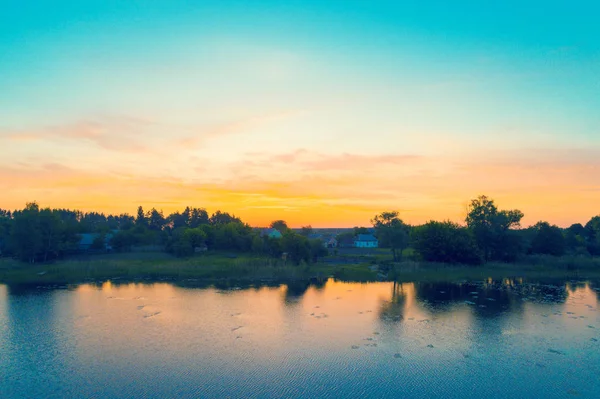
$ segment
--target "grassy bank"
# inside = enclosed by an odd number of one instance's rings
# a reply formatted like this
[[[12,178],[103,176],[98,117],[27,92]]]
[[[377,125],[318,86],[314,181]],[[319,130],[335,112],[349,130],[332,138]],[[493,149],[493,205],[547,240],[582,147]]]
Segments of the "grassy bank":
[[[535,279],[546,279],[575,278],[600,279],[600,259],[580,258],[529,258],[525,261],[513,264],[491,263],[477,267],[408,261],[386,266],[385,270],[380,270],[371,262],[344,264],[318,263],[298,266],[273,259],[244,255],[214,254],[185,259],[174,258],[167,255],[146,253],[100,256],[60,261],[49,264],[26,264],[7,259],[0,260],[0,283],[13,284],[68,284],[119,279],[127,281],[146,280],[172,280],[177,281],[194,280],[205,281],[228,280],[251,281],[285,281],[332,277],[344,281],[375,281],[383,279],[395,279],[399,281],[446,281],[496,279],[520,277]]]

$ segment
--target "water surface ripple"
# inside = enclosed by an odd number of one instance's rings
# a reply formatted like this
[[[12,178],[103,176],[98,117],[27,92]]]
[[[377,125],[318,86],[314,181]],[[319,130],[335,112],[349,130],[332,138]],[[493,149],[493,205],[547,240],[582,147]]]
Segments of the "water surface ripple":
[[[402,398],[541,398],[600,397],[600,316],[598,312],[598,285],[591,282],[525,282],[519,279],[465,283],[344,283],[331,280],[315,284],[304,282],[261,287],[203,288],[180,286],[169,283],[139,284],[102,283],[69,287],[17,287],[0,285],[0,398],[162,398],[166,397],[213,398],[288,398],[292,397],[361,398],[397,397]]]

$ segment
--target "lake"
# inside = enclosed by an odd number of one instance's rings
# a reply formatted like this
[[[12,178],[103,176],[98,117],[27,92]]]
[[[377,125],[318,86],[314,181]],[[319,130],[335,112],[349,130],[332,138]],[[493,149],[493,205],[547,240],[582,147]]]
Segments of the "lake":
[[[106,283],[63,287],[16,287],[0,285],[0,398],[76,397],[81,398],[138,398],[181,397],[220,398],[287,398],[291,397],[360,398],[396,397],[401,398],[543,398],[600,397],[600,315],[598,311],[598,283],[589,282],[541,282],[510,279],[467,283],[347,283],[332,281],[256,287],[194,287],[165,283]]]

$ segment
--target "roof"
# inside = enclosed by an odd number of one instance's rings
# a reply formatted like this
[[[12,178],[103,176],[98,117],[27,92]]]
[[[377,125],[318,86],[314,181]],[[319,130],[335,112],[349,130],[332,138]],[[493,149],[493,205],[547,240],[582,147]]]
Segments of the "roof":
[[[278,236],[279,236],[283,235],[277,229],[273,228],[267,228],[262,230],[261,235],[270,235],[274,234]]]
[[[95,234],[86,233],[82,233],[81,235],[80,233],[80,239],[79,244],[82,245],[92,245],[97,235]]]
[[[96,233],[83,233],[79,234],[80,238],[79,245],[83,245],[83,246],[87,245],[91,246],[96,238],[100,236],[100,234]],[[107,242],[113,237],[113,233],[106,233],[104,237],[104,241]]]
[[[371,234],[359,234],[356,239],[356,241],[369,242],[378,241],[376,237]]]

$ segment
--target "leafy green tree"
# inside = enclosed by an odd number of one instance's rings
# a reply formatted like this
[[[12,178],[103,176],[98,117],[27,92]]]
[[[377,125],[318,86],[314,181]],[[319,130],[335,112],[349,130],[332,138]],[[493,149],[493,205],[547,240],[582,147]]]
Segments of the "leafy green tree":
[[[416,227],[412,233],[412,244],[415,250],[424,260],[434,262],[472,264],[480,264],[482,259],[479,250],[471,233],[468,229],[450,221],[439,222],[435,221],[430,221],[424,225]]]
[[[268,237],[266,237],[265,240],[265,249],[270,256],[277,258],[281,257],[281,256],[284,251],[282,243],[282,240]]]
[[[592,218],[586,224],[584,228],[585,230],[585,235],[586,245],[589,253],[594,256],[600,256],[600,215]]]
[[[209,222],[212,225],[222,225],[230,223],[241,223],[241,221],[238,217],[233,216],[226,212],[222,212],[218,210],[210,217]]]
[[[25,209],[14,213],[13,222],[11,232],[11,246],[16,256],[23,261],[34,263],[42,247],[42,237],[39,225],[39,207],[37,203],[33,202],[26,205]]]
[[[49,208],[45,208],[38,212],[38,227],[41,240],[40,250],[44,262],[51,258],[57,258],[63,248],[63,229],[64,231],[63,223],[58,214],[54,212]]]
[[[252,239],[252,252],[256,253],[257,254],[261,254],[265,252],[266,244],[265,245],[265,240],[258,235],[254,235]]]
[[[312,232],[314,231],[311,225],[308,225],[306,226],[301,227],[301,231],[300,234],[306,237],[314,233]]]
[[[539,221],[533,228],[535,232],[531,245],[531,252],[537,254],[546,254],[556,256],[562,256],[565,252],[565,239],[561,229],[555,225],[551,225],[547,222]]]
[[[164,217],[162,211],[159,211],[154,208],[152,208],[148,213],[146,217],[147,222],[148,226],[151,230],[157,231],[161,231],[166,222]]]
[[[587,251],[585,236],[585,230],[584,226],[579,223],[572,225],[564,231],[566,250],[572,252],[577,252],[581,253]]]
[[[345,243],[351,243],[352,246],[353,244],[355,236],[354,233],[350,231],[351,232],[346,232],[338,234],[336,237],[337,243],[338,241],[338,246],[344,246]]]
[[[387,211],[375,216],[371,221],[375,229],[378,239],[387,243],[391,250],[394,261],[401,260],[403,251],[408,245],[408,226],[397,216],[399,215],[397,211]],[[398,252],[401,256],[397,256]]]
[[[186,230],[183,234],[183,240],[187,241],[194,249],[196,248],[205,246],[207,235],[202,229],[198,228],[191,228]]]
[[[492,259],[507,260],[517,254],[519,248],[518,236],[509,231],[511,228],[518,227],[524,214],[519,210],[499,211],[494,202],[494,201],[485,196],[479,196],[478,198],[471,200],[466,219],[467,226],[473,233],[478,246],[482,251],[485,262]]]
[[[135,220],[135,225],[137,226],[141,226],[146,227],[147,225],[146,215],[145,214],[142,206],[139,206],[137,212],[137,216]]]
[[[101,233],[97,235],[96,235],[90,247],[90,249],[97,251],[104,251],[106,248],[106,235],[102,233]]]
[[[185,208],[189,214],[189,227],[196,228],[202,225],[209,224],[211,220],[210,219],[206,210],[202,208],[191,208],[193,209]],[[230,216],[229,218],[229,214],[220,214],[217,217],[215,213],[212,220],[214,224],[220,224],[227,223],[234,220]],[[184,215],[186,213],[184,210]]]
[[[286,222],[283,220],[276,220],[272,222],[271,221],[270,228],[272,228],[278,230],[279,232],[283,234],[287,231],[289,230],[289,229]]]
[[[133,232],[130,230],[122,230],[113,235],[110,241],[111,245],[116,251],[121,252],[129,251],[135,243],[135,238]]]
[[[313,240],[309,240],[310,250],[310,255],[311,259],[313,262],[317,262],[318,258],[327,256],[329,254],[328,250],[324,246],[322,241],[318,239],[311,239]]]
[[[189,208],[185,208],[188,212],[187,216],[183,213],[176,212],[169,215],[166,219],[166,224],[170,225],[170,226],[173,230],[185,227],[187,227],[189,222]]]
[[[10,232],[12,221],[12,217],[11,212],[6,210],[0,209],[0,256],[7,255],[9,252],[9,244]]]
[[[135,225],[135,218],[132,216],[126,213],[122,214],[121,214],[116,217],[117,221],[117,229],[122,230],[127,230],[133,228]]]
[[[369,230],[365,227],[360,227],[356,226],[353,228],[353,232],[354,236],[361,234],[369,234]]]
[[[88,213],[82,214],[79,223],[81,232],[90,233],[105,231],[110,230],[107,217],[103,213],[91,212]]]
[[[290,230],[287,230],[283,235],[282,240],[281,238],[283,252],[287,252],[287,258],[291,260],[294,264],[299,265],[303,261],[307,263],[310,262],[311,256],[311,249],[310,244],[307,238]]]

